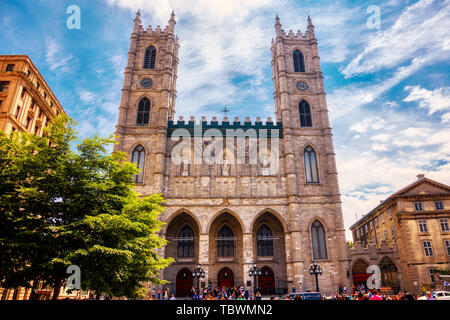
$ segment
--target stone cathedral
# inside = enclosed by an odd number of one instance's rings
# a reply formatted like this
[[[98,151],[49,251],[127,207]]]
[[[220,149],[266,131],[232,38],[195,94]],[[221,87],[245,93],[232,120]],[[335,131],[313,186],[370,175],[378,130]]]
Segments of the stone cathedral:
[[[188,295],[192,286],[198,285],[192,271],[200,264],[206,275],[198,280],[201,287],[242,286],[251,291],[255,284],[263,294],[279,294],[301,289],[305,291],[316,289],[315,277],[308,271],[315,260],[324,271],[319,278],[320,292],[336,291],[339,284],[349,285],[348,258],[334,150],[317,42],[310,17],[306,32],[284,32],[277,15],[275,26],[276,35],[271,44],[275,115],[264,122],[258,117],[254,123],[247,117],[242,123],[239,119],[218,121],[216,117],[185,120],[181,117],[175,122],[176,87],[179,45],[179,40],[175,33],[176,20],[173,12],[164,31],[160,27],[143,29],[139,11],[135,18],[125,74],[116,133],[118,143],[113,150],[126,152],[141,170],[135,178],[136,190],[142,197],[161,192],[166,200],[166,209],[160,219],[166,223],[160,235],[170,242],[160,253],[164,256],[171,256],[177,261],[162,272],[161,277],[169,282],[170,292],[180,296]],[[257,280],[248,274],[254,263],[262,271]],[[268,161],[277,165],[268,166]]]

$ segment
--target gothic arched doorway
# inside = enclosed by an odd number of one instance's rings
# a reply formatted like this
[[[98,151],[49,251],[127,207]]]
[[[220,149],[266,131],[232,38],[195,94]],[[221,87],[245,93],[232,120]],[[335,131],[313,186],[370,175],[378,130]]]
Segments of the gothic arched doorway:
[[[390,288],[391,290],[398,291],[400,288],[399,278],[398,274],[398,270],[396,266],[391,259],[390,259],[386,257],[380,261],[380,266],[379,264],[381,275],[381,286],[386,289]]]
[[[188,296],[191,294],[191,290],[193,285],[193,282],[192,271],[186,268],[184,268],[178,272],[176,279],[176,296],[180,297],[183,296]]]
[[[274,294],[275,290],[275,278],[274,273],[272,269],[266,266],[261,269],[261,276],[258,277],[258,287],[260,291],[261,294],[266,295],[270,294]]]
[[[354,264],[352,268],[353,284],[356,286],[358,286],[362,284],[366,287],[367,285],[367,281],[368,277],[372,274],[367,273],[367,269],[369,265],[364,261],[360,259],[354,263]]]
[[[220,270],[218,274],[218,286],[219,288],[224,287],[231,288],[229,287],[234,287],[234,275],[231,269],[230,269],[226,267]]]

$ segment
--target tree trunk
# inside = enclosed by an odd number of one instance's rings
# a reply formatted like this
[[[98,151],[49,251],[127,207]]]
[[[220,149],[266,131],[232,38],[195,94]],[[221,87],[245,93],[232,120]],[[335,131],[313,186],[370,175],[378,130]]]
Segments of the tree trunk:
[[[97,294],[96,296],[96,300],[100,300],[101,294]]]
[[[54,287],[52,300],[57,300],[59,296],[61,287],[62,280],[60,279],[59,279],[55,281]]]

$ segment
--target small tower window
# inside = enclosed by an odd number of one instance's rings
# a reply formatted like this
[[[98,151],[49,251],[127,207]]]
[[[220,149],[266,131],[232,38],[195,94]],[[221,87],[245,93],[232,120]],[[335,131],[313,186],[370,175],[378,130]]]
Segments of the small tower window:
[[[135,175],[134,182],[138,184],[143,182],[144,167],[145,159],[145,152],[144,148],[140,145],[133,150],[132,155],[132,163],[136,164],[139,170],[139,174]]]
[[[306,182],[309,183],[319,183],[318,170],[316,156],[316,154],[312,147],[309,146],[305,148],[304,155],[305,168],[306,178]]]
[[[144,61],[144,69],[155,69],[156,59],[156,49],[152,46],[151,46],[146,49]]]
[[[312,123],[311,110],[310,106],[307,101],[303,100],[299,103],[299,107],[300,123],[301,127],[312,127]]]
[[[293,55],[294,64],[294,68],[295,72],[305,72],[305,68],[304,57],[301,51],[297,50],[296,49]]]
[[[137,118],[137,125],[140,126],[144,126],[149,124],[150,107],[150,103],[149,99],[145,97],[139,102]]]

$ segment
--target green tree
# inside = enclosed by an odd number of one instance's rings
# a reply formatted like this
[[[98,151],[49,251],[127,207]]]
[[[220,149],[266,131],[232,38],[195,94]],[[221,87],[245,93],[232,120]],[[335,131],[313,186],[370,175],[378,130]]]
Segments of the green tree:
[[[81,270],[81,284],[83,289],[93,290],[97,293],[135,298],[143,294],[143,283],[150,281],[159,283],[158,273],[174,259],[162,259],[156,251],[167,243],[156,235],[163,225],[157,218],[163,210],[163,199],[159,194],[142,199],[133,190],[132,177],[138,172],[135,165],[125,161],[126,154],[119,152],[108,155],[107,148],[114,142],[113,138],[88,138],[79,143],[74,153],[71,147],[77,140],[72,119],[62,116],[56,118],[43,137],[22,133],[14,133],[10,136],[0,131],[0,262],[0,283],[3,287],[12,288],[19,286],[29,287],[32,280],[42,280],[54,287],[54,300],[58,297],[59,291],[67,276],[66,270],[69,265],[78,265]]]

